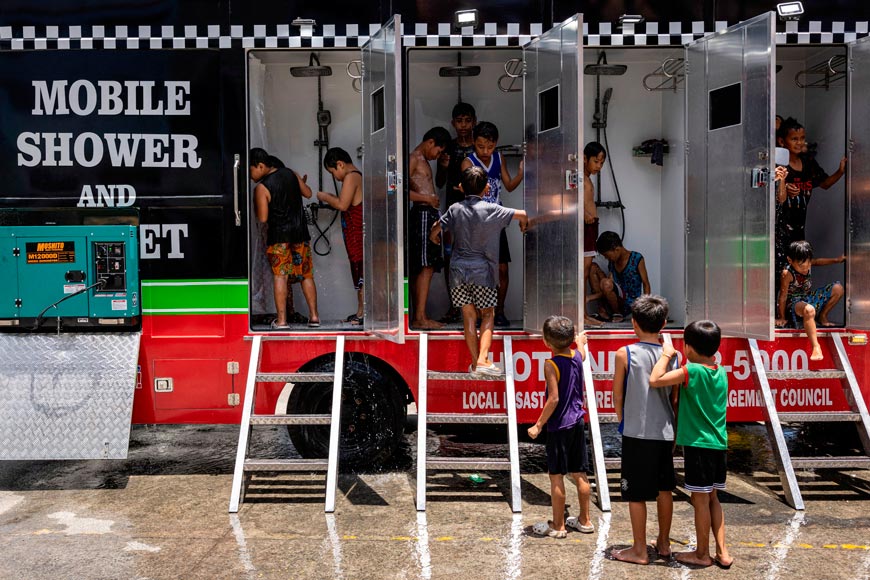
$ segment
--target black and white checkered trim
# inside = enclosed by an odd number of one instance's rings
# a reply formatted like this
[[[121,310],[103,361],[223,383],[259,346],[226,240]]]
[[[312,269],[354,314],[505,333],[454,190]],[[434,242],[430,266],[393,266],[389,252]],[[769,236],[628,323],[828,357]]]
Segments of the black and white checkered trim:
[[[79,26],[0,26],[0,50],[178,49],[281,48],[357,48],[363,46],[381,24],[360,25],[356,24],[318,26],[319,35],[306,34],[290,24],[265,24],[261,25],[118,26],[83,25]],[[402,27],[403,45],[410,47],[521,47],[544,31],[541,23],[485,23],[476,33],[470,27],[456,31],[450,23],[404,23]],[[715,22],[712,31],[702,21],[665,23],[651,22],[621,28],[612,23],[584,23],[584,46],[679,46],[726,28],[730,24],[723,21]],[[838,22],[798,21],[778,24],[777,44],[838,44],[853,41],[868,35],[868,21]]]

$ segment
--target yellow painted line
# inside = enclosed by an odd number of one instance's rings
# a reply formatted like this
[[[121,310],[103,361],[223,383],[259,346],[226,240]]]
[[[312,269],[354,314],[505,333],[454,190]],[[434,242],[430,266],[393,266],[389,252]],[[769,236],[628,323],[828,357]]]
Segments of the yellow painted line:
[[[344,540],[354,540],[358,539],[358,536],[354,535],[346,535],[342,536],[343,541]]]
[[[822,546],[823,548],[832,549],[837,549],[839,545],[835,544],[826,544]]]
[[[389,539],[396,541],[414,541],[418,539],[416,537],[404,536],[394,536]]]
[[[741,542],[736,542],[737,545],[748,547],[752,547],[763,548],[768,546],[769,545],[765,543],[747,542],[739,541]]]
[[[486,542],[491,542],[496,540],[496,538],[488,537],[483,537],[479,539],[479,541]]]
[[[455,539],[451,536],[443,536],[436,538],[436,541],[440,542],[451,541]]]
[[[809,544],[803,543],[799,543],[795,545],[800,548],[809,549],[813,549],[813,546]]]

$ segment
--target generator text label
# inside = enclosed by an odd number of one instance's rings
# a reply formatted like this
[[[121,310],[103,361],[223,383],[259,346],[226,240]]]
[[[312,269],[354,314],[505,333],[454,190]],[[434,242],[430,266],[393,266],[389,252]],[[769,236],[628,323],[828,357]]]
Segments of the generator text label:
[[[75,262],[75,244],[71,241],[66,242],[27,242],[25,246],[26,252],[26,260],[28,264],[67,263]]]

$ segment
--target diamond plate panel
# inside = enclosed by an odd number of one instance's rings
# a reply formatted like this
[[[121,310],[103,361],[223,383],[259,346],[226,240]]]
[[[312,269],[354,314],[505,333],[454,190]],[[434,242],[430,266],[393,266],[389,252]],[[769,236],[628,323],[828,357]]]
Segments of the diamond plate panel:
[[[0,392],[3,400],[0,406],[0,460],[86,459],[123,459],[127,457],[140,337],[139,333],[120,334],[18,335],[0,334]]]

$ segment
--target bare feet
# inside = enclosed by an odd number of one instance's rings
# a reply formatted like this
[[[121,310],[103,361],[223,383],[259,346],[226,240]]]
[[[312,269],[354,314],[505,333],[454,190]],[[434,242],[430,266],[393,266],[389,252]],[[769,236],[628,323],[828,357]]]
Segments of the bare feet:
[[[836,324],[829,321],[830,320],[820,318],[818,322],[818,326],[828,328],[837,326]]]
[[[649,561],[645,546],[643,546],[643,551],[642,555],[638,554],[634,547],[624,549],[612,552],[612,555],[616,560],[628,563],[643,565],[649,564]]]
[[[723,569],[729,569],[733,563],[733,558],[728,555],[723,555],[717,554],[713,559],[714,564]]]
[[[816,361],[823,360],[824,356],[819,345],[813,346],[811,357],[810,355],[810,360]]]
[[[695,551],[690,552],[681,552],[676,554],[675,558],[679,563],[699,567],[708,567],[713,565],[713,560],[709,556],[703,557],[699,557]]]
[[[439,329],[443,328],[444,324],[431,319],[424,319],[422,320],[416,320],[412,321],[411,326],[415,328],[419,328],[429,330]]]
[[[669,542],[659,542],[658,540],[652,542],[651,545],[657,555],[662,558],[670,558],[672,554]],[[663,549],[659,549],[659,545],[664,546]]]

